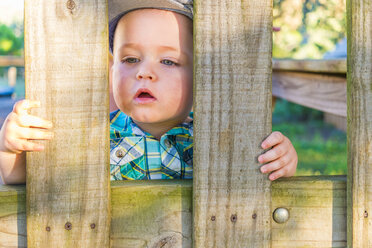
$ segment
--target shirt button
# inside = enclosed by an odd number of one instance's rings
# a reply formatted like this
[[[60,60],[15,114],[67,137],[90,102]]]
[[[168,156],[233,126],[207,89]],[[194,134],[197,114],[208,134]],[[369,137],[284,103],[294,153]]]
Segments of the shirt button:
[[[116,154],[117,157],[120,158],[124,157],[124,151],[122,149],[118,149],[115,154]]]
[[[165,138],[164,144],[169,148],[170,148],[172,144],[171,144],[170,140],[166,139]]]

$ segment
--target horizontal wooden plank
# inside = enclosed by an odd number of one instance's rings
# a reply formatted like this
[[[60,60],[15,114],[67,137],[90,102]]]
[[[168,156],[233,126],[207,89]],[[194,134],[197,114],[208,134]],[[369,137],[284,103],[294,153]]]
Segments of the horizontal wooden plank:
[[[168,180],[166,181],[121,181],[111,182],[112,206],[111,243],[113,248],[135,247],[192,247],[191,233],[192,211],[192,181]],[[272,212],[278,207],[284,207],[289,210],[290,218],[285,224],[279,224],[272,220],[272,248],[312,247],[317,248],[346,247],[346,176],[323,176],[321,177],[295,177],[272,182]],[[0,186],[0,247],[25,247],[26,242],[25,196],[25,186]]]
[[[346,177],[342,176],[326,176],[322,177],[296,177],[275,182],[272,187],[272,211],[279,207],[284,207],[288,209],[290,214],[289,220],[283,224],[279,224],[274,221],[272,223],[272,248],[284,248],[307,247],[317,248],[334,247],[346,247]]]
[[[333,74],[346,74],[347,67],[346,66],[346,57],[345,59],[325,60],[303,60],[281,59],[273,59],[273,71],[278,70],[306,72],[318,73]]]
[[[23,67],[24,65],[24,59],[23,57],[13,56],[0,56],[0,67],[15,66]]]
[[[346,85],[346,77],[342,76],[310,73],[283,71],[274,71],[272,83],[273,85],[272,93],[273,95],[301,105],[337,115],[346,117],[347,102]]]
[[[345,132],[347,132],[347,118],[343,116],[340,116],[328,113],[325,113],[324,116],[324,122],[331,124],[336,127],[336,128],[341,130]]]

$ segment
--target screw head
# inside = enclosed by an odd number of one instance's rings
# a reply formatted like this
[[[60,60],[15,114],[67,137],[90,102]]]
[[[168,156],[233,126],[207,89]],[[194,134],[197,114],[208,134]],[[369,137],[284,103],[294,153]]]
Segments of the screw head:
[[[273,217],[274,221],[280,224],[285,223],[289,218],[289,213],[288,209],[281,207],[276,209],[275,209],[273,213]]]
[[[76,6],[76,5],[74,1],[72,0],[68,0],[66,4],[66,6],[71,12]]]
[[[124,151],[122,149],[118,149],[115,153],[115,155],[119,158],[120,158],[124,157]]]

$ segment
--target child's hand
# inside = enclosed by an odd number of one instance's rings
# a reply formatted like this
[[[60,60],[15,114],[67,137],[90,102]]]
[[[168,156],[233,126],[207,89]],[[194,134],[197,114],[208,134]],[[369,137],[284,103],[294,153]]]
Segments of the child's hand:
[[[273,148],[258,157],[258,161],[260,164],[264,164],[260,169],[262,173],[271,173],[269,179],[273,181],[274,180],[281,177],[289,177],[295,175],[298,159],[297,154],[290,140],[280,132],[277,131],[272,133],[262,142],[261,147],[264,149]]]
[[[13,110],[7,117],[0,132],[0,152],[16,153],[20,153],[24,151],[40,151],[44,149],[43,145],[32,142],[29,140],[48,140],[53,137],[53,133],[46,130],[52,128],[52,124],[51,122],[35,116],[28,114],[28,110],[36,107],[40,107],[40,102],[36,101],[23,100],[15,103]]]

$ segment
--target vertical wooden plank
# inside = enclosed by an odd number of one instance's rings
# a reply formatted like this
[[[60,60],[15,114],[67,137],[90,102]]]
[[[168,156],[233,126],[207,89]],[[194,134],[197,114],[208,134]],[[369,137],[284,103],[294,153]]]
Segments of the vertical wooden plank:
[[[205,0],[195,2],[195,38],[194,42],[195,102],[194,106],[195,116],[194,181],[193,189],[194,223],[194,247],[235,247],[253,248],[270,247],[270,228],[271,224],[270,201],[270,183],[266,176],[260,174],[257,157],[261,152],[260,143],[271,131],[271,58],[272,36],[272,0],[244,0],[240,1],[226,0],[219,1]]]
[[[46,119],[53,121],[55,137],[51,142],[47,142],[45,152],[27,154],[27,229],[28,247],[109,247],[110,200],[109,195],[109,146],[108,133],[109,129],[108,112],[108,52],[107,5],[106,0],[25,0],[25,41],[26,95],[28,99],[41,101],[41,108],[31,112]]]
[[[361,248],[372,247],[372,143],[372,2],[369,0],[348,0],[348,11],[348,208],[348,247]]]

